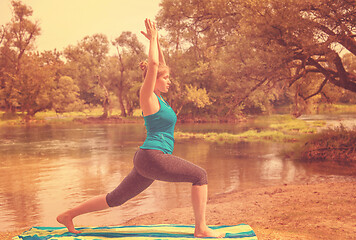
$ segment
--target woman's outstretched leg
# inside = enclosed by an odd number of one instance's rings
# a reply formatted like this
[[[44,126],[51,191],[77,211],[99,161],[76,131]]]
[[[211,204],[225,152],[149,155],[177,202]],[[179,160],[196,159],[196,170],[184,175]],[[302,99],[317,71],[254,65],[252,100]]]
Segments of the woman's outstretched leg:
[[[195,218],[195,231],[194,236],[197,237],[212,237],[221,238],[225,236],[225,234],[223,233],[218,232],[211,229],[206,225],[206,215],[207,195],[208,191],[207,184],[199,186],[200,185],[193,185],[192,188],[192,202]]]
[[[61,214],[57,217],[57,221],[62,224],[66,226],[69,232],[76,233],[80,233],[80,231],[79,231],[74,228],[73,219],[77,216],[87,213],[97,211],[103,210],[109,208],[109,206],[107,203],[106,198],[106,194],[104,194],[92,198],[77,206]]]
[[[103,210],[112,207],[120,206],[121,205],[130,199],[134,197],[150,186],[154,180],[146,178],[142,176],[133,168],[131,172],[125,177],[118,187],[111,192],[107,194],[101,195],[94,197],[83,203],[61,214],[57,217],[57,221],[62,224],[66,226],[70,232],[75,233],[81,233],[74,228],[73,219],[75,217],[87,213]]]

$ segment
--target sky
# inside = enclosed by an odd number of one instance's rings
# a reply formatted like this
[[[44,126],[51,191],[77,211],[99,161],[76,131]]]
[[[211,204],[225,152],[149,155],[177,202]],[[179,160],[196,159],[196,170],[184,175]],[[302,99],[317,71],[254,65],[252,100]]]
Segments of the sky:
[[[148,40],[139,32],[146,29],[144,23],[145,18],[149,18],[154,20],[159,10],[159,4],[161,0],[22,0],[22,2],[31,7],[33,11],[33,15],[30,19],[34,21],[38,20],[41,28],[41,35],[37,37],[36,42],[37,50],[40,51],[57,49],[61,51],[69,45],[75,45],[86,36],[90,36],[97,33],[103,33],[108,37],[109,41],[113,40],[117,37],[124,31],[130,31],[138,36],[140,42],[146,46],[146,51],[148,48]],[[11,0],[0,0],[0,25],[3,25],[11,21],[12,13]]]

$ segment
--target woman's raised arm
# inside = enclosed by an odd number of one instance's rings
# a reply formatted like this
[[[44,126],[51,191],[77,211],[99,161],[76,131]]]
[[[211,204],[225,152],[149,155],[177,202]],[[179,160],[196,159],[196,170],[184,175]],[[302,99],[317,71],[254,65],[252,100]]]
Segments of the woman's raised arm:
[[[157,41],[159,56],[159,63],[162,65],[166,65],[165,59],[163,53],[163,52],[160,45],[158,37],[157,36]]]
[[[157,43],[158,47],[159,59],[159,64],[162,65],[166,65],[165,59],[163,53],[163,52],[160,45],[159,41],[159,37],[157,34]],[[145,32],[141,31],[142,34],[149,40],[150,40],[150,38]]]
[[[147,33],[141,32],[150,40],[148,59],[147,73],[140,91],[140,99],[141,105],[144,105],[149,103],[149,101],[150,97],[154,95],[153,94],[157,77],[159,62],[158,46],[157,42],[158,34],[155,24],[148,19],[146,19],[145,22],[146,29]]]

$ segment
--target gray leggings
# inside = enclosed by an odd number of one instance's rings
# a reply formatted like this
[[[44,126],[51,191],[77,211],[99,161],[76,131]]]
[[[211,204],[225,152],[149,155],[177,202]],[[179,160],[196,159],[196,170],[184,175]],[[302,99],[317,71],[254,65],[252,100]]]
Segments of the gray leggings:
[[[109,206],[113,207],[121,205],[130,199],[134,197],[150,186],[154,180],[158,180],[170,182],[190,182],[194,185],[203,185],[207,184],[207,174],[205,170],[185,160],[170,154],[165,154],[161,151],[157,150],[143,149],[139,149],[136,153],[133,160],[134,166],[132,170],[114,190],[106,195],[106,200]]]

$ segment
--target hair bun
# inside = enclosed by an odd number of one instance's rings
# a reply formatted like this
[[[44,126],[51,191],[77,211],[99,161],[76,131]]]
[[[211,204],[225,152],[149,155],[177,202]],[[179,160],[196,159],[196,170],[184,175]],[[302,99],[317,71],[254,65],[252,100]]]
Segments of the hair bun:
[[[148,62],[146,61],[142,61],[142,63],[141,61],[139,65],[142,71],[146,71],[148,66]]]

